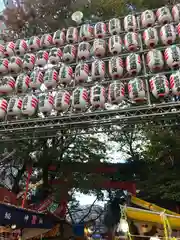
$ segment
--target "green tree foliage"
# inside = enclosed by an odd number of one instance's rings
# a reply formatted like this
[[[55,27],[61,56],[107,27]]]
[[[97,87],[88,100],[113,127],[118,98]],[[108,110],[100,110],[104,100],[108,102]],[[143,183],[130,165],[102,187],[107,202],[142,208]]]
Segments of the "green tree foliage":
[[[64,171],[64,169],[61,169],[61,163],[66,162],[82,162],[80,163],[89,162],[93,162],[100,163],[101,160],[106,160],[106,143],[101,141],[93,136],[77,135],[71,135],[69,130],[63,130],[57,134],[55,138],[19,141],[12,143],[5,142],[5,146],[8,152],[15,150],[14,154],[8,162],[4,164],[1,170],[1,182],[5,182],[8,178],[10,182],[10,188],[16,193],[22,190],[25,186],[25,180],[27,177],[27,171],[26,171],[29,166],[34,166],[34,174],[31,179],[31,183],[35,183],[42,179],[43,179],[43,188],[45,189],[49,188],[57,194],[57,190],[62,188],[60,195],[62,194],[63,189],[63,185],[53,187],[49,185],[49,180],[59,179],[59,178],[64,180],[68,178],[75,182],[77,188],[81,191],[85,190],[87,192],[88,187],[84,185],[84,179],[90,182],[99,179],[91,175],[79,173],[79,174],[76,173],[72,174],[72,171]],[[56,171],[50,172],[48,171],[49,165],[53,165],[57,166]],[[68,189],[71,190],[72,186],[71,184]],[[7,166],[9,170],[7,173]],[[65,186],[66,189],[69,186]]]

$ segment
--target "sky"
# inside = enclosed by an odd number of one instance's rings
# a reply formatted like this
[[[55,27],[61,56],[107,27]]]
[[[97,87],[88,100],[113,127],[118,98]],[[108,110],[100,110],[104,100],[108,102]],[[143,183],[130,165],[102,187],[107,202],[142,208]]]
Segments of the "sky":
[[[0,12],[4,9],[4,5],[3,0],[0,0]]]

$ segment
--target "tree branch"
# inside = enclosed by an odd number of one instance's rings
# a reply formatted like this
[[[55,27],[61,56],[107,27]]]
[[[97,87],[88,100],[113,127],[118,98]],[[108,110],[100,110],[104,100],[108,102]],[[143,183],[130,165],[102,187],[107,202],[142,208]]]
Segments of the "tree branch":
[[[81,223],[86,219],[84,218],[88,217],[91,212],[92,208],[97,200],[98,198],[96,196],[96,198],[90,207],[87,214],[84,216],[83,217],[80,221],[79,223]]]

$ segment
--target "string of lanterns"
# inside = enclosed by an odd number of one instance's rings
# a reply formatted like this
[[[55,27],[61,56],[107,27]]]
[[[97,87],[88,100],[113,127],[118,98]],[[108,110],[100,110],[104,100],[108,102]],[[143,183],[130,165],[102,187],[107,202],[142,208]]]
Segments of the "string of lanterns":
[[[180,17],[180,3],[173,6],[171,10],[165,6],[158,9],[155,14],[153,10],[147,10],[136,16],[132,14],[125,16],[122,23],[122,19],[115,18],[111,19],[107,22],[97,22],[93,28],[90,24],[83,24],[79,30],[75,27],[71,27],[66,30],[58,30],[53,34],[44,34],[42,37],[34,36],[27,40],[20,39],[15,42],[10,42],[5,45],[0,45],[0,73],[2,76],[0,83],[0,93],[2,97],[0,100],[0,117],[2,120],[6,116],[19,116],[23,115],[32,116],[38,112],[51,114],[54,110],[58,112],[67,112],[69,108],[74,111],[85,110],[90,106],[102,109],[106,108],[106,103],[113,104],[121,104],[123,100],[128,99],[131,103],[146,102],[150,101],[148,96],[150,93],[157,99],[170,95],[180,95],[180,74],[179,70],[180,62],[180,49],[178,44],[180,35],[180,24],[178,24]]]

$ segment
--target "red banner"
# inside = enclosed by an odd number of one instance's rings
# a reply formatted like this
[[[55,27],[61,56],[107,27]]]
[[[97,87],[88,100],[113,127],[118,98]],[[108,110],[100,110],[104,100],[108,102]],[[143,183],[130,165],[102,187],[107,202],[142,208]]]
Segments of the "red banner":
[[[12,192],[5,188],[0,188],[0,202],[8,203],[14,205],[18,206],[16,205],[18,205],[18,201],[16,197],[16,194],[12,193]]]

